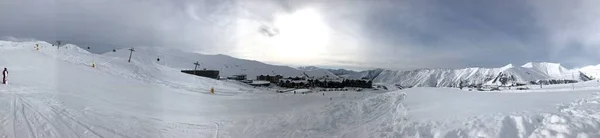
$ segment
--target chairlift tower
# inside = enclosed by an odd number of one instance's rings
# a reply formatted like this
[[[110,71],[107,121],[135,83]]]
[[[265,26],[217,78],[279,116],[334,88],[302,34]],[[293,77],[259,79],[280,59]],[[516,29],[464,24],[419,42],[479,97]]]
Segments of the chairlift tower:
[[[134,48],[130,48],[129,51],[130,49],[130,53],[129,57],[128,62],[131,62],[132,53],[135,51]]]
[[[57,49],[59,49],[61,45],[61,41],[56,41],[57,43]]]
[[[195,66],[194,70],[197,70],[197,67],[200,65],[198,61],[194,63]]]

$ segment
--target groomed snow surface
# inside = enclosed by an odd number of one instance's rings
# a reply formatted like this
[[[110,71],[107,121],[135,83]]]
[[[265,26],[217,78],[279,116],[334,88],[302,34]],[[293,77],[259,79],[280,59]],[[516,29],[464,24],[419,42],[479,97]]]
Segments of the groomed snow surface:
[[[73,45],[68,45],[57,49],[46,42],[14,42],[0,41],[0,67],[7,67],[9,72],[9,85],[0,85],[0,136],[5,137],[259,137],[396,137],[503,137],[507,138],[528,137],[600,137],[600,83],[594,80],[573,85],[569,84],[540,87],[530,86],[531,90],[523,91],[509,90],[497,92],[484,92],[461,90],[454,88],[414,88],[394,91],[330,92],[318,92],[306,94],[278,93],[261,88],[253,88],[240,83],[216,80],[184,74],[165,63],[142,61],[135,57],[130,64],[122,57],[92,54]],[[215,88],[216,94],[209,94],[210,87]],[[39,51],[34,48],[36,43],[42,45]],[[96,68],[91,67],[92,62],[96,64]]]

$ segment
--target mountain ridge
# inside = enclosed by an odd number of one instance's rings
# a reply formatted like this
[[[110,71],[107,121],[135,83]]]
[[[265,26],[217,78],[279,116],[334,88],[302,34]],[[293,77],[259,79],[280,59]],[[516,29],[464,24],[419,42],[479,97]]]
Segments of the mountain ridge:
[[[183,51],[175,49],[146,47],[134,47],[135,51],[132,55],[132,60],[134,60],[151,64],[159,64],[182,70],[187,69],[194,69],[194,63],[197,62],[199,63],[198,69],[203,69],[220,70],[220,77],[227,77],[235,75],[247,75],[248,79],[254,79],[260,75],[281,75],[286,77],[295,76],[304,76],[304,74],[311,76],[336,76],[324,69],[305,70],[301,70],[287,66],[269,64],[254,60],[242,59],[223,54],[209,55]],[[105,55],[123,58],[128,58],[130,51],[126,49],[120,49],[115,52],[109,52],[102,54]]]
[[[515,66],[511,64],[496,68],[471,67],[456,69],[423,69],[401,70],[376,69],[361,71],[356,71],[344,69],[326,69],[313,66],[308,66],[295,68],[287,66],[269,64],[254,60],[242,59],[222,54],[210,55],[182,51],[177,49],[165,47],[135,47],[136,51],[133,52],[132,59],[141,62],[169,66],[178,69],[192,69],[195,67],[193,63],[197,61],[201,64],[197,69],[211,69],[220,70],[223,77],[241,74],[247,74],[249,79],[254,79],[253,77],[260,75],[304,76],[306,74],[310,76],[337,76],[349,79],[367,79],[379,83],[399,84],[403,85],[416,86],[444,87],[455,86],[460,82],[466,82],[469,84],[497,84],[499,81],[493,81],[502,76],[509,77],[515,82],[527,82],[541,80],[550,80],[552,79],[586,81],[593,78],[589,76],[597,77],[600,72],[600,65],[593,65],[580,68],[568,69],[564,67],[559,63],[545,62],[529,62],[519,66]],[[130,53],[128,48],[120,49],[115,52],[110,51],[102,54],[127,59]],[[88,52],[87,49],[71,44],[66,44],[60,48]],[[33,46],[37,43],[48,43],[40,41],[33,41],[29,42],[18,42]]]
[[[198,59],[205,59],[214,56],[219,56],[226,57],[227,60],[219,59],[214,61],[220,61],[228,64],[217,64],[205,65],[208,60],[201,60],[203,64],[202,68],[207,67],[210,69],[222,70],[222,75],[227,76],[241,74],[247,74],[250,80],[256,76],[263,75],[304,76],[305,73],[310,76],[335,76],[348,79],[363,79],[372,80],[377,83],[397,84],[409,86],[440,87],[452,87],[456,86],[462,81],[472,85],[480,84],[499,85],[497,79],[501,76],[511,77],[513,82],[526,82],[544,80],[567,80],[586,81],[591,79],[589,76],[575,69],[570,70],[563,67],[559,63],[543,62],[529,62],[519,66],[515,66],[512,64],[508,64],[502,67],[496,68],[472,67],[457,69],[424,69],[402,70],[376,69],[361,71],[355,71],[344,69],[326,69],[314,66],[305,66],[294,68],[287,66],[283,66],[273,65],[254,60],[240,59],[222,54],[214,55],[206,55],[195,53],[186,53]],[[193,67],[191,60],[187,65],[173,66],[177,68]],[[255,67],[254,72],[245,71],[241,68],[250,68]],[[187,54],[177,53],[164,53],[174,55],[185,55]],[[255,66],[261,66],[260,68]]]
[[[381,83],[397,84],[409,86],[442,87],[453,87],[458,85],[461,81],[471,85],[481,85],[485,84],[494,85],[498,85],[499,82],[494,80],[500,77],[510,77],[512,82],[526,83],[533,81],[560,80],[588,81],[592,78],[577,69],[567,69],[563,67],[558,63],[542,62],[537,63],[531,62],[520,66],[516,67],[511,64],[497,68],[490,68],[474,67],[458,69],[426,69],[404,70],[385,70],[373,79],[374,82]]]

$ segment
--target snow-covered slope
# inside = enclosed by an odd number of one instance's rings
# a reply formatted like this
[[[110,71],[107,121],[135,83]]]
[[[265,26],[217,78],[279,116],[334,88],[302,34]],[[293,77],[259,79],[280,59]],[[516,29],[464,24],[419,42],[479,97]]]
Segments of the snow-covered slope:
[[[374,70],[369,70],[357,72],[355,73],[345,75],[348,76],[345,78],[354,79],[365,79],[372,80],[379,76],[384,70],[385,69],[372,69]]]
[[[313,66],[300,66],[302,67],[298,67],[297,69],[303,71],[308,71],[319,70],[323,70],[321,68]]]
[[[234,75],[244,74],[248,75],[248,79],[256,79],[256,76],[263,75],[274,75],[274,74],[286,76],[303,76],[303,72],[311,76],[336,76],[324,69],[319,69],[304,71],[293,68],[292,67],[271,65],[255,61],[235,58],[225,55],[205,55],[196,53],[186,52],[174,49],[155,47],[137,47],[132,55],[132,59],[148,64],[158,64],[182,70],[187,69],[194,69],[194,62],[200,62],[198,69],[207,69],[220,70],[220,77],[228,77]],[[103,54],[104,55],[124,58],[128,58],[130,51],[127,49],[121,49],[114,52],[111,51]],[[160,58],[160,62],[156,60]]]
[[[574,72],[563,67],[560,64],[556,63],[549,63],[545,62],[539,63],[534,63],[530,62],[523,65],[522,66],[523,68],[527,68],[532,69],[532,70],[541,72],[541,74],[545,74],[549,76],[551,76],[555,78],[566,78],[564,79],[571,77],[572,79],[572,74],[570,73],[574,73]]]
[[[339,77],[347,79],[364,79],[371,80],[378,76],[384,69],[375,69],[362,71],[358,71],[343,69],[324,69]],[[321,68],[320,68],[312,66],[307,66],[309,67],[299,67],[300,70],[312,70],[323,69]]]
[[[0,41],[0,67],[7,67],[9,72],[9,85],[0,85],[0,121],[3,125],[0,129],[0,137],[282,137],[491,137],[511,138],[518,137],[600,137],[600,105],[599,83],[592,81],[576,84],[575,88],[564,85],[556,85],[527,91],[469,92],[453,88],[418,88],[389,92],[382,91],[342,92],[320,92],[304,94],[278,93],[266,91],[230,82],[183,74],[177,69],[158,63],[135,59],[130,63],[125,58],[93,54],[70,44],[59,50],[44,42],[27,42],[19,43]],[[36,44],[42,45],[39,51],[32,48]],[[211,87],[216,89],[215,95],[208,92]],[[95,68],[90,67],[92,63],[96,64]]]
[[[249,94],[255,92],[251,88],[233,83],[188,75],[181,73],[177,70],[157,64],[148,64],[139,62],[135,60],[130,63],[120,58],[92,54],[74,45],[66,45],[58,49],[45,42],[14,42],[0,41],[0,66],[8,68],[8,85],[0,85],[0,120],[4,126],[0,130],[0,135],[4,137],[211,137],[214,133],[213,122],[205,122],[197,117],[200,113],[206,117],[219,108],[208,106],[198,107],[207,103],[216,103],[226,101],[228,96]],[[216,88],[217,94],[208,93],[210,88]],[[40,44],[40,51],[34,48],[35,44]],[[189,124],[189,120],[197,120],[194,125]],[[207,126],[211,129],[196,129]],[[204,126],[202,122],[209,124]],[[92,68],[94,62],[96,67]]]
[[[600,64],[596,65],[593,65],[587,66],[577,69],[578,70],[581,72],[585,73],[585,74],[594,78],[595,79],[599,78],[600,76]]]
[[[510,138],[541,137],[600,137],[599,112],[593,112],[600,110],[600,93],[594,93],[595,90],[580,90],[565,92],[544,92],[522,93],[515,92],[499,93],[486,92],[482,93],[465,92],[457,89],[441,88],[415,88],[399,91],[377,94],[339,93],[347,97],[353,97],[352,100],[337,100],[323,107],[272,115],[236,122],[224,128],[230,129],[233,136],[256,137],[436,137],[442,137],[457,138],[461,137]]]
[[[591,80],[584,74],[575,69],[571,70],[566,69],[559,64],[543,62],[541,63],[528,63],[520,67],[516,67],[511,64],[498,68],[476,68],[454,69],[429,69],[407,70],[385,70],[375,77],[374,82],[382,83],[399,84],[406,86],[420,86],[443,87],[458,86],[461,81],[465,82],[468,84],[500,84],[499,78],[504,77],[510,78],[510,81],[515,82],[526,82],[540,80],[571,80],[584,81]]]
[[[340,76],[350,74],[357,73],[357,71],[342,69],[328,69],[328,71],[329,71],[336,75]]]

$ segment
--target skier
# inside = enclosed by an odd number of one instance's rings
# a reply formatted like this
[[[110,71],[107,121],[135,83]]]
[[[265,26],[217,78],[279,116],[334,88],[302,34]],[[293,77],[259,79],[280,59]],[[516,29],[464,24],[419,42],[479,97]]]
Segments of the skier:
[[[4,68],[2,75],[3,73],[3,84],[7,84],[7,75],[8,73],[7,68]]]

